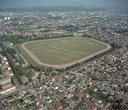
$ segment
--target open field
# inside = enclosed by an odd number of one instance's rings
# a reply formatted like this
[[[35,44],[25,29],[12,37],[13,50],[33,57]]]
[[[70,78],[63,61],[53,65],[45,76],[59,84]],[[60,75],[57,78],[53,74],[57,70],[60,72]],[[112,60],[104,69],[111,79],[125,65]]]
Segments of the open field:
[[[17,48],[22,52],[24,57],[29,60],[31,60],[27,62],[33,63],[37,63],[37,64],[51,67],[58,68],[64,68],[68,66],[70,66],[74,64],[82,61],[94,56],[107,50],[111,47],[110,46],[106,44],[99,41],[94,40],[86,38],[79,37],[76,37],[72,38],[60,38],[56,39],[42,40],[32,41],[21,44],[21,46]],[[32,60],[34,61],[31,61]]]

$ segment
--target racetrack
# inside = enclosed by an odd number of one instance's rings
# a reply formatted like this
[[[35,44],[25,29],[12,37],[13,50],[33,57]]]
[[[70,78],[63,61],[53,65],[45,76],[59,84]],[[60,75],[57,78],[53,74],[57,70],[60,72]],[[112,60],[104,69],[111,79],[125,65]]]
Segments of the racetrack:
[[[27,45],[31,43],[36,43],[41,41],[36,40],[38,41],[33,41],[27,42],[22,44],[21,46],[26,53],[34,60],[37,64],[49,67],[58,68],[65,68],[74,64],[81,62],[90,58],[106,51],[110,49],[111,48],[108,44],[92,39],[87,38],[85,39],[90,40],[101,44],[106,46],[107,47],[101,50],[91,54],[87,56],[85,54],[85,57],[81,58],[78,60],[67,63],[61,64],[51,64],[45,63],[38,58],[34,52],[27,48]],[[60,38],[56,39],[52,39],[46,40],[42,40],[42,42],[51,41],[60,40]],[[61,40],[70,39],[75,39],[73,38],[64,38],[62,39],[61,37]],[[66,49],[68,48],[63,48],[63,51],[68,51]],[[58,49],[60,47],[54,47],[54,49]],[[78,36],[77,38],[79,38]],[[55,53],[55,50],[54,51]],[[54,56],[53,57],[54,59]]]

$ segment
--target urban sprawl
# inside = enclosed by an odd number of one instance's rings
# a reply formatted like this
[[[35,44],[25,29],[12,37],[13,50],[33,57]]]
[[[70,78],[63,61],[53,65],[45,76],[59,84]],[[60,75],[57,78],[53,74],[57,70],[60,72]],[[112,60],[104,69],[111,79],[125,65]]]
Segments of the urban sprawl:
[[[128,110],[128,14],[123,12],[122,10],[106,9],[87,9],[85,8],[81,10],[70,9],[66,11],[61,10],[57,9],[51,11],[50,9],[26,10],[9,11],[5,10],[0,10],[0,110],[64,110]],[[27,41],[36,40],[59,38],[68,37],[74,37],[77,36],[85,37],[95,39],[106,43],[110,45],[111,49],[105,53],[101,54],[83,62],[75,64],[70,67],[60,69],[56,69],[49,67],[44,67],[32,64],[29,64],[27,60],[17,48],[17,44],[19,44]]]

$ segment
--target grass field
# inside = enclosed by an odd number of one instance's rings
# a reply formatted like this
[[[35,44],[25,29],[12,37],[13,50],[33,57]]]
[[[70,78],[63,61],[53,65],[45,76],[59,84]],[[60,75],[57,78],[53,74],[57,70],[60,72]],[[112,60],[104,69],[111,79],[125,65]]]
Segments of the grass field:
[[[84,58],[101,51],[107,48],[107,45],[103,43],[93,40],[85,38],[79,37],[77,37],[73,38],[66,38],[54,39],[48,40],[32,41],[22,44],[22,46],[24,45],[25,50],[22,48],[24,47],[18,46],[18,49],[28,61],[30,63],[37,63],[39,62],[35,60],[40,60],[38,61],[45,63],[43,64],[54,65],[61,65],[71,63],[79,60]],[[30,56],[33,55],[34,57]]]

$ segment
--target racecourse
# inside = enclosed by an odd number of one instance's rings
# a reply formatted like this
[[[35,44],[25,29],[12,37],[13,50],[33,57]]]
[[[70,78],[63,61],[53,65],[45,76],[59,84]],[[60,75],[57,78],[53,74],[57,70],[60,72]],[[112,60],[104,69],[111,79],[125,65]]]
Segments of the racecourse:
[[[30,57],[29,60],[33,60],[37,64],[49,67],[58,68],[65,68],[74,64],[77,63],[81,62],[90,58],[96,55],[106,51],[111,48],[108,44],[95,40],[87,38],[77,37],[71,37],[69,38],[61,38],[55,39],[39,40],[26,42],[22,44],[21,45],[22,51],[28,55]]]

